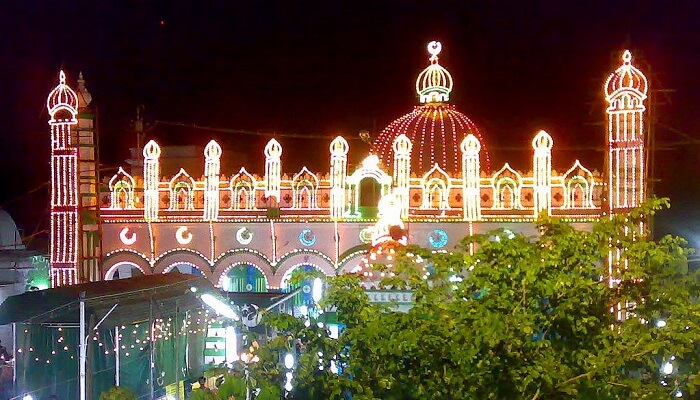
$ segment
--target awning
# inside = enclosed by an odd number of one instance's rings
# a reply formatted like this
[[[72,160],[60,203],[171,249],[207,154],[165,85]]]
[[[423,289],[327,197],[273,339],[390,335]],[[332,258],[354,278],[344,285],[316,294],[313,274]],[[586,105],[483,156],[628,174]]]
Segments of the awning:
[[[173,273],[146,275],[124,279],[94,282],[29,292],[7,298],[0,306],[0,325],[11,323],[22,323],[60,325],[78,325],[80,317],[79,308],[81,292],[85,300],[87,315],[94,315],[96,321],[100,321],[105,315],[110,314],[100,325],[105,328],[136,323],[149,320],[150,315],[157,316],[201,307],[202,303],[198,296],[206,292],[219,295],[219,291],[212,286],[205,278],[187,274]],[[116,308],[109,314],[116,303]]]

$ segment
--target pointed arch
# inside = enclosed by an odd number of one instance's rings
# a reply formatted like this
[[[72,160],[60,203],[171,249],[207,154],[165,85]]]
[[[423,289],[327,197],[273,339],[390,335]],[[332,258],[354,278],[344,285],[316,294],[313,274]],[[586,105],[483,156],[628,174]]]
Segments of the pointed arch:
[[[494,205],[494,209],[521,209],[522,205],[520,199],[520,195],[522,183],[522,176],[516,171],[510,167],[507,162],[502,168],[493,175]]]
[[[450,176],[436,163],[421,179],[423,194],[423,202],[421,208],[424,209],[439,209],[443,210],[449,208],[449,204],[448,201],[451,184]]]
[[[134,200],[134,196],[135,182],[132,176],[126,172],[122,167],[119,167],[118,172],[109,180],[109,187],[111,195],[111,208],[116,209],[135,209]]]
[[[256,182],[255,178],[242,167],[238,173],[231,178],[230,185],[231,197],[232,199],[230,209],[247,210],[255,208],[255,200]]]
[[[292,188],[293,200],[292,207],[296,209],[318,209],[317,197],[317,193],[319,185],[319,180],[317,176],[309,171],[307,167],[303,167],[301,171],[295,175],[292,180]]]
[[[194,210],[194,193],[195,183],[192,177],[183,169],[182,167],[177,174],[172,178],[169,184],[170,196],[170,203],[169,210]]]
[[[593,188],[595,184],[593,175],[587,168],[583,167],[579,160],[576,160],[573,166],[563,175],[564,189],[565,195],[563,208],[570,209],[587,209],[594,208],[593,199]]]

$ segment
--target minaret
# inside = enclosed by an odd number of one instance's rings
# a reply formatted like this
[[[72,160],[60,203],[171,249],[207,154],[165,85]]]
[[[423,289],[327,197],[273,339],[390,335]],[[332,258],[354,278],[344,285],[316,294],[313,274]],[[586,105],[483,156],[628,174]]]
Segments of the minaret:
[[[398,196],[401,209],[401,218],[407,218],[409,207],[409,194],[410,164],[410,159],[412,148],[412,143],[405,134],[401,134],[393,141],[394,161],[393,177],[395,185],[394,191]]]
[[[466,221],[476,221],[481,218],[480,199],[480,155],[481,145],[477,137],[469,133],[461,143],[462,157],[462,175],[463,219]]]
[[[151,140],[145,145],[143,150],[144,160],[144,219],[149,222],[158,220],[159,200],[159,195],[158,188],[160,176],[159,159],[161,153],[161,149],[155,141]]]
[[[333,140],[330,146],[331,159],[330,172],[330,185],[331,189],[330,200],[330,211],[332,219],[338,219],[342,217],[345,208],[346,190],[347,164],[347,155],[349,148],[347,141],[339,135],[337,138]]]
[[[269,141],[264,150],[264,153],[266,157],[265,172],[265,197],[275,197],[277,202],[280,202],[281,190],[281,160],[282,148],[279,142],[273,138]]]
[[[77,95],[66,83],[66,77],[64,72],[60,70],[58,86],[49,94],[47,101],[47,107],[50,118],[49,123],[51,131],[51,210],[50,239],[50,263],[52,287],[75,284],[79,282],[78,269],[78,241],[79,225],[78,202],[78,154],[75,134],[72,130],[77,125],[78,99]]]
[[[551,174],[552,170],[551,161],[551,150],[553,146],[553,141],[550,135],[542,129],[533,139],[532,144],[534,152],[533,163],[534,210],[534,216],[538,217],[540,213],[544,211],[547,215],[551,215]]]
[[[211,140],[206,147],[204,151],[205,159],[205,169],[204,167],[205,180],[204,213],[203,217],[205,221],[216,221],[218,217],[220,199],[219,192],[220,157],[223,151],[216,141]]]
[[[644,155],[644,114],[645,110],[644,101],[647,97],[648,85],[647,80],[643,73],[632,65],[632,56],[629,50],[625,50],[622,56],[622,65],[608,77],[604,88],[608,106],[606,113],[608,130],[606,140],[607,146],[606,163],[608,170],[608,196],[607,200],[609,213],[624,212],[640,205],[645,198]]]

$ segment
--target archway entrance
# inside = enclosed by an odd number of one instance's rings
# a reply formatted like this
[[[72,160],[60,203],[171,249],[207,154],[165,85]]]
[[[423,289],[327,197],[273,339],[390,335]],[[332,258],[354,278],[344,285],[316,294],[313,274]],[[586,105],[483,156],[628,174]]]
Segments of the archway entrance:
[[[127,262],[122,262],[117,264],[116,264],[110,268],[105,277],[106,280],[124,279],[143,275],[143,273],[139,267],[135,263]]]
[[[257,268],[250,264],[241,264],[235,266],[228,271],[226,275],[222,280],[222,289],[228,292],[267,292],[267,282],[263,273]]]
[[[189,274],[197,276],[204,276],[202,271],[196,266],[190,263],[182,262],[176,263],[171,265],[166,268],[164,272],[166,273],[174,271],[177,271],[184,274]]]

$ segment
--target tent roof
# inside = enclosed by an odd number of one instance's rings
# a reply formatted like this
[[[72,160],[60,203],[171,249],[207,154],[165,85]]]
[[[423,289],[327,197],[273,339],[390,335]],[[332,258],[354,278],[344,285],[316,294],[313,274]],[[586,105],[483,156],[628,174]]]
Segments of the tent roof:
[[[201,307],[203,303],[198,297],[203,292],[219,293],[205,278],[174,272],[174,273],[146,275],[124,279],[94,282],[29,292],[7,298],[0,306],[0,325],[11,323],[78,325],[80,316],[79,309],[81,293],[84,293],[87,318],[94,314],[94,323],[99,322],[105,315],[110,314],[100,326],[105,328],[136,323],[148,320],[151,313],[149,298],[153,301],[152,313],[154,318],[170,314],[178,310],[182,311]],[[116,308],[109,313],[116,303]],[[198,289],[194,293],[192,287]]]

